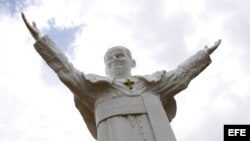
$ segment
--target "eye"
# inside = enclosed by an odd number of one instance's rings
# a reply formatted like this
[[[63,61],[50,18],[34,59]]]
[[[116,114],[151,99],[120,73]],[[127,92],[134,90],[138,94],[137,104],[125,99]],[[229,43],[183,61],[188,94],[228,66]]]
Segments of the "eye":
[[[108,60],[112,60],[112,56],[107,56],[106,59]]]
[[[124,56],[124,54],[123,53],[119,53],[118,55],[117,53],[117,58],[125,57]]]

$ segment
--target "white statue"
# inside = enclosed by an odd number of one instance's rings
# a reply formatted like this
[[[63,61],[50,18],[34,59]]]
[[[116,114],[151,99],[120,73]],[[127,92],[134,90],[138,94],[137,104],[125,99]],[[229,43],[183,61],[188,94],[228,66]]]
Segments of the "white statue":
[[[175,141],[176,139],[170,125],[171,120],[175,117],[176,111],[176,104],[174,96],[187,87],[191,80],[206,68],[212,62],[209,56],[220,44],[222,40],[219,40],[212,46],[198,52],[181,64],[175,69],[171,71],[157,71],[151,75],[139,76],[131,76],[131,69],[135,67],[137,63],[133,59],[130,51],[126,48],[121,46],[117,46],[109,49],[105,54],[104,59],[106,68],[107,77],[90,74],[86,74],[76,69],[48,36],[42,36],[34,21],[31,26],[22,12],[22,17],[25,24],[36,42],[34,46],[37,51],[47,63],[57,74],[59,78],[72,92],[74,96],[75,105],[81,114],[87,126],[93,137],[99,141]]]

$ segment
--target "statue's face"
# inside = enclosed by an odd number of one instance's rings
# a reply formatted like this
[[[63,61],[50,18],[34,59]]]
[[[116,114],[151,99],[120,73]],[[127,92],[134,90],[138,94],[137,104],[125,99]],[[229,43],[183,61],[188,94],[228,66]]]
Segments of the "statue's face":
[[[132,66],[133,67],[135,67],[135,62],[132,58],[124,48],[117,47],[110,50],[106,53],[105,59],[106,71],[108,75],[118,77],[123,77],[130,76]]]

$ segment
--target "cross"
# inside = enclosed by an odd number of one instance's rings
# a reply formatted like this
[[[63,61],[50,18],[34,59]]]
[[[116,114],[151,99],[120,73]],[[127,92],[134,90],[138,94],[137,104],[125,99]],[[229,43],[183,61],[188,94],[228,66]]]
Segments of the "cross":
[[[132,87],[134,83],[134,81],[130,81],[130,79],[127,79],[127,81],[123,83],[125,84],[125,85],[131,89],[132,89]]]

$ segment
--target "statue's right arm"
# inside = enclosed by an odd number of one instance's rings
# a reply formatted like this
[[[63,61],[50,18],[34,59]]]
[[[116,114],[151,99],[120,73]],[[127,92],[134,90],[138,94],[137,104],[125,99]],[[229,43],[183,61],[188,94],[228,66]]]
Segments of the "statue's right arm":
[[[59,78],[74,94],[85,93],[84,91],[87,91],[89,85],[85,79],[84,74],[76,69],[74,67],[68,60],[68,59],[60,50],[53,41],[47,36],[41,36],[40,30],[37,28],[35,23],[34,21],[32,27],[31,25],[27,20],[24,14],[22,12],[22,18],[27,28],[36,42],[34,45],[35,49],[46,62],[57,74]]]

